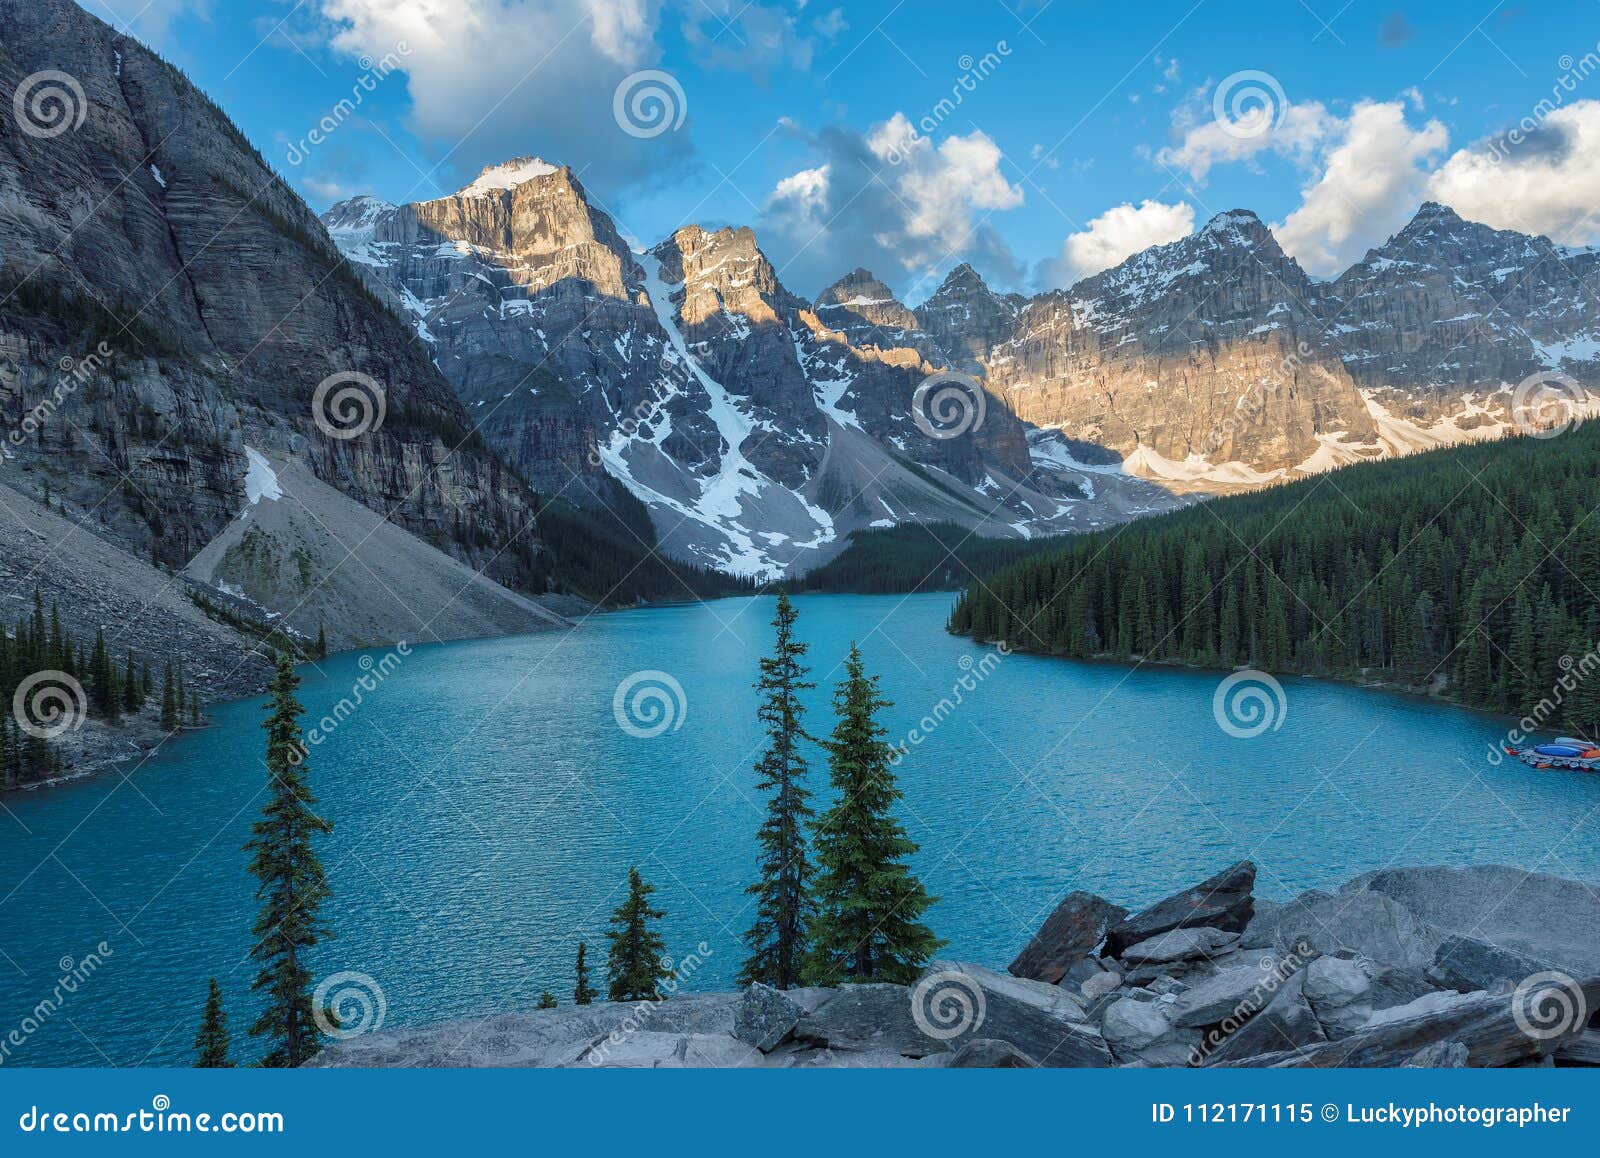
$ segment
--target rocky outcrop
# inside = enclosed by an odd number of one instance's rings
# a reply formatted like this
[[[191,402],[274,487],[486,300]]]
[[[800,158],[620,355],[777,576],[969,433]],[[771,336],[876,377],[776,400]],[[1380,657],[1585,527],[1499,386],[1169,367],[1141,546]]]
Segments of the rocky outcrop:
[[[1014,976],[1057,984],[1075,964],[1088,957],[1101,944],[1110,928],[1127,917],[1127,911],[1091,893],[1076,891],[1069,894],[1061,901],[1029,943],[1011,964],[1008,969]]]
[[[1275,940],[1256,927],[1286,911],[1324,913],[1330,896],[1353,901],[1377,885],[1403,893],[1435,917],[1484,912],[1487,881],[1504,879],[1501,868],[1392,870],[1356,879],[1337,894],[1307,894],[1318,906],[1266,905],[1251,918],[1254,865],[1244,861],[1119,923],[1123,927],[1173,925],[1151,937],[1180,939],[1200,956],[1165,957],[1154,975],[1127,968],[1127,949],[1096,943],[1083,959],[1098,964],[1078,981],[1073,965],[1061,970],[1060,949],[1078,944],[1113,906],[1089,894],[1071,893],[1029,945],[1032,959],[1063,975],[1056,985],[956,961],[933,961],[914,986],[872,983],[779,992],[758,984],[741,993],[675,997],[655,1004],[591,1006],[373,1033],[333,1045],[318,1056],[318,1065],[560,1065],[919,1066],[1019,1068],[1038,1066],[1413,1066],[1600,1065],[1600,977],[1577,977],[1550,970],[1466,992],[1430,981],[1422,971],[1385,963],[1350,948],[1248,948],[1250,942]],[[1517,899],[1547,920],[1531,949],[1537,961],[1595,936],[1585,910],[1561,914],[1553,907],[1588,885],[1524,872],[1516,884]],[[1439,946],[1438,933],[1414,914],[1403,948],[1378,940],[1390,956],[1412,961]]]
[[[913,312],[918,325],[958,369],[982,376],[991,350],[1009,338],[1027,299],[1017,294],[998,294],[991,290],[970,264],[962,263],[952,270],[931,297]]]

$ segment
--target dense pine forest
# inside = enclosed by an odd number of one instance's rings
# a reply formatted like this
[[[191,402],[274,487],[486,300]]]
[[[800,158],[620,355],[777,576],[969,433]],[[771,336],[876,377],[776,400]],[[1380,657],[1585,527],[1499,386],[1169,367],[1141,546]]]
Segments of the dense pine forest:
[[[1248,495],[1227,498],[1071,541],[1045,555],[1015,564],[971,585],[957,601],[950,630],[1062,657],[1132,659],[1370,679],[1440,690],[1467,705],[1522,715],[1546,700],[1541,720],[1592,735],[1600,719],[1600,678],[1584,681],[1594,662],[1584,662],[1600,632],[1600,520],[1590,519],[1600,504],[1600,424],[1589,424],[1554,439],[1522,439],[1437,451],[1394,461],[1367,464]]]
[[[808,592],[846,592],[864,594],[890,594],[959,589],[975,578],[1060,545],[1061,539],[1022,540],[982,538],[967,528],[951,523],[907,524],[888,529],[855,531],[844,551],[832,561],[807,573],[793,589]]]
[[[14,699],[26,681],[42,672],[65,675],[82,687],[87,716],[116,724],[125,716],[141,714],[157,694],[152,671],[130,651],[120,658],[111,655],[99,631],[88,651],[65,630],[54,606],[47,617],[41,597],[36,592],[31,612],[20,617],[11,633],[0,623],[0,746],[0,788],[13,788],[61,773],[60,749],[21,726],[24,717],[45,728],[49,720],[36,720],[28,710],[14,708]],[[200,704],[186,686],[181,668],[175,673],[168,664],[160,688],[161,726],[171,731],[188,721],[199,722]],[[69,716],[75,713],[74,706],[57,701],[50,706],[61,709]],[[32,702],[31,688],[24,690],[24,699]],[[49,681],[56,690],[64,685],[58,680]]]

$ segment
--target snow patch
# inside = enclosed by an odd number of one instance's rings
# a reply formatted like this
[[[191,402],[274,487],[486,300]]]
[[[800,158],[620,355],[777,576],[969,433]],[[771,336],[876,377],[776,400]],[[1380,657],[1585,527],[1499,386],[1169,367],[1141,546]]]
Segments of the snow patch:
[[[248,465],[244,483],[248,501],[251,506],[259,504],[262,500],[275,501],[284,497],[278,477],[265,457],[253,448],[245,447]]]

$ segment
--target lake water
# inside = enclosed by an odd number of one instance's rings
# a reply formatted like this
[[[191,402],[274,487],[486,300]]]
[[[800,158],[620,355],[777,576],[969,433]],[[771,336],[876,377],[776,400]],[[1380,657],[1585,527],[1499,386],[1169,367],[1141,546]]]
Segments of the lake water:
[[[533,1007],[544,987],[569,1000],[576,942],[587,939],[599,979],[606,924],[633,864],[654,884],[670,953],[709,950],[690,987],[728,988],[740,962],[759,811],[751,766],[760,746],[752,678],[770,639],[771,598],[654,608],[593,617],[577,631],[416,648],[310,755],[311,780],[335,832],[321,844],[335,894],[326,911],[336,932],[313,961],[319,975],[359,971],[381,987],[388,1026]],[[1600,881],[1600,778],[1489,764],[1485,753],[1508,723],[1450,707],[1310,680],[1287,680],[1280,726],[1248,739],[1226,734],[1212,712],[1219,675],[1001,656],[943,632],[950,596],[891,597],[801,597],[799,635],[812,645],[811,730],[829,730],[828,694],[849,641],[858,640],[894,705],[885,720],[898,741],[965,677],[972,686],[900,765],[906,826],[922,848],[914,864],[938,902],[928,918],[955,956],[1003,968],[1065,891],[1086,888],[1130,906],[1150,901],[1246,856],[1260,864],[1259,893],[1279,899],[1389,864],[1502,862]],[[264,796],[259,699],[214,707],[215,727],[183,736],[137,769],[0,801],[0,1042],[55,990],[59,976],[106,943],[100,967],[4,1057],[4,1064],[187,1064],[208,976],[222,979],[238,1056],[252,1057],[249,944],[255,905],[241,847]],[[641,669],[668,673],[683,690],[674,725],[653,738],[629,734],[613,712],[617,685]],[[308,720],[330,711],[382,652],[339,656],[303,671]],[[825,789],[825,764],[817,753],[813,783]]]

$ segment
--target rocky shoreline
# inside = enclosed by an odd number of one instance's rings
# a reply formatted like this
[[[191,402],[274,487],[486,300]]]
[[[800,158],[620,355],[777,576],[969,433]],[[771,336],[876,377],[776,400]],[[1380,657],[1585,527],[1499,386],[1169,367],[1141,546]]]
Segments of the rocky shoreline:
[[[1136,913],[1084,891],[1069,893],[1004,973],[967,962],[935,961],[915,986],[868,984],[778,992],[759,985],[740,992],[682,996],[634,1005],[604,1003],[365,1033],[332,1044],[312,1063],[320,1066],[747,1067],[1499,1067],[1600,1065],[1600,887],[1505,866],[1403,868],[1364,874],[1331,893],[1313,890],[1282,904],[1254,897],[1255,865],[1242,862]]]

